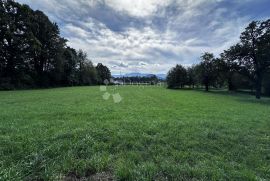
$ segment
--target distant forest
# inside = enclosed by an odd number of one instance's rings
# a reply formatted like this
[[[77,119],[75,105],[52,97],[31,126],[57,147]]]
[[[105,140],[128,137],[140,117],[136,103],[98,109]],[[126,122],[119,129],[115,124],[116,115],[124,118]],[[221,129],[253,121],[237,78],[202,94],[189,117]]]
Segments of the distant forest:
[[[164,81],[160,79],[155,75],[150,74],[146,76],[127,76],[127,77],[125,76],[114,78],[115,81],[117,82],[117,81],[121,83],[121,82],[124,83],[128,83],[126,84],[132,83],[136,84],[137,83],[148,83],[154,85],[158,83],[159,82],[161,82]]]
[[[95,67],[87,58],[86,53],[81,50],[76,50],[67,46],[66,44],[67,40],[61,37],[59,29],[56,23],[52,23],[49,19],[43,12],[32,10],[29,6],[20,4],[11,0],[1,0],[0,3],[0,89],[8,90],[26,88],[48,87],[63,86],[88,85],[102,84],[105,79],[109,79],[111,76],[110,70],[106,66],[99,64]]]
[[[194,88],[195,86],[204,85],[207,92],[210,87],[219,88],[228,87],[228,91],[240,90],[238,89],[247,90],[251,90],[255,92],[257,100],[261,98],[261,94],[270,95],[270,19],[264,21],[254,21],[249,24],[241,35],[239,43],[230,47],[229,49],[220,54],[220,57],[215,58],[213,54],[206,52],[201,57],[201,63],[187,68],[181,65],[177,65],[169,71],[167,78],[168,88],[183,88],[188,85]]]

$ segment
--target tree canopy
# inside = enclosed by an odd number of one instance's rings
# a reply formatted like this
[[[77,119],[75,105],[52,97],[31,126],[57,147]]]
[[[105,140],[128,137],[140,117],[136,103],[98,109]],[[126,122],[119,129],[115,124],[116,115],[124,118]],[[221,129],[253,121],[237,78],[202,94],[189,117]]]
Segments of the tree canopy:
[[[176,67],[172,68],[169,72],[167,76],[167,83],[169,88],[176,88],[181,87],[182,89],[187,82],[187,73],[186,69],[182,66],[180,65],[176,65]]]
[[[67,40],[60,36],[60,31],[56,23],[51,22],[47,16],[42,12],[32,10],[29,6],[20,4],[11,0],[1,0],[0,3],[0,82],[0,89],[32,88],[37,87],[68,86],[79,85],[92,85],[100,83],[98,71],[87,57],[86,53],[81,50],[77,51],[75,49],[71,48],[66,45]],[[110,70],[105,66],[102,68],[107,70],[106,76],[110,78]]]
[[[181,79],[186,76],[180,76],[176,68],[174,68],[168,72],[168,88],[175,88],[174,84],[179,88],[179,82],[189,82],[188,84],[197,85],[204,85],[206,91],[208,91],[210,87],[222,87],[227,86],[230,91],[240,88],[247,89],[255,89],[255,94],[257,99],[260,99],[262,92],[266,94],[270,94],[269,78],[270,66],[270,19],[265,21],[254,21],[249,24],[241,35],[239,42],[223,52],[218,58],[215,58],[213,54],[208,52],[204,53],[201,57],[201,63],[198,64],[191,67],[185,68],[181,66],[181,72],[184,72],[184,68],[188,73],[186,81]]]

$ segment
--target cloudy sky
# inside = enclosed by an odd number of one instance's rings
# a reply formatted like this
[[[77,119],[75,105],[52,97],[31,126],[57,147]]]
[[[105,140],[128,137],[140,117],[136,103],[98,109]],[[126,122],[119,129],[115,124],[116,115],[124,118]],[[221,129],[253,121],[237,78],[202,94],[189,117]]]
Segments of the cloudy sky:
[[[30,5],[34,9],[38,9],[44,11],[52,21],[56,22],[60,27],[62,36],[69,40],[68,46],[78,49],[82,49],[88,53],[89,59],[96,63],[101,62],[109,66],[114,74],[135,72],[150,73],[165,73],[173,66],[177,64],[182,64],[187,66],[199,62],[199,58],[202,53],[206,51],[212,52],[217,56],[226,48],[238,41],[241,32],[250,21],[255,20],[262,20],[270,17],[270,0],[18,0],[18,2]]]

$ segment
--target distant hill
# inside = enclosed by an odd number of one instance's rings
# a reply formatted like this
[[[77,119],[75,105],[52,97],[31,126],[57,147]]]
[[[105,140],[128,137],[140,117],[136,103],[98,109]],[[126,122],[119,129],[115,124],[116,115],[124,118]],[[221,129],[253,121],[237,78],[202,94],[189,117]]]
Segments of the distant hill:
[[[157,74],[143,73],[139,73],[133,72],[135,73],[129,73],[121,75],[117,74],[116,74],[111,75],[116,78],[125,77],[150,77],[154,75],[156,75],[159,79],[164,80],[166,79],[166,74]]]
[[[160,79],[165,80],[167,76],[166,74],[156,74],[156,76]]]

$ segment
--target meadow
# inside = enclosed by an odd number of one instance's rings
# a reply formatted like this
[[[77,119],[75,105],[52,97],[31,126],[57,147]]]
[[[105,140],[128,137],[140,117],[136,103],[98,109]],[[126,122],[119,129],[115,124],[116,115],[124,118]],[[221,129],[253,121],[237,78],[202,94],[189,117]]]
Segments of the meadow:
[[[255,100],[253,95],[216,91],[208,93],[197,90],[169,90],[162,87],[145,87],[127,86],[114,89],[110,87],[108,91],[118,93],[124,98],[120,103],[114,103],[113,99],[104,100],[99,87],[80,87],[17,91],[0,91],[0,180],[105,180],[270,180],[270,99]]]

